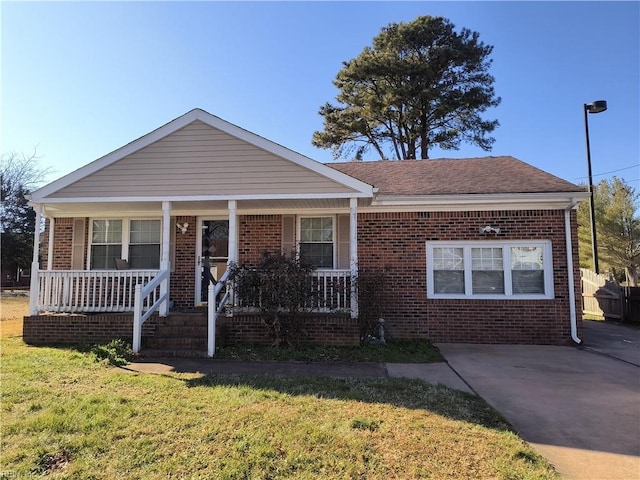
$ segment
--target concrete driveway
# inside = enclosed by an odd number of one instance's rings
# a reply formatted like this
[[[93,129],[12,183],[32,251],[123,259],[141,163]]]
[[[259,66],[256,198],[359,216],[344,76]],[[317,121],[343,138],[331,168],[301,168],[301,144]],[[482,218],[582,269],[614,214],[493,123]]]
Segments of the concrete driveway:
[[[640,480],[640,367],[627,360],[614,358],[615,343],[621,339],[613,332],[612,340],[597,347],[598,342],[591,337],[593,330],[585,329],[585,348],[544,346],[445,344],[437,345],[451,367],[481,396],[507,419],[521,436],[554,465],[564,479]],[[640,342],[634,342],[635,351],[622,343],[625,357],[634,360],[639,354]]]

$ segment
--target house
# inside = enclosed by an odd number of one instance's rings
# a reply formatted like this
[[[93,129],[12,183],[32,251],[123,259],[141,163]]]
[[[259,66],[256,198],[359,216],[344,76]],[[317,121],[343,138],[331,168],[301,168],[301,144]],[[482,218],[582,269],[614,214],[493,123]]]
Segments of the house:
[[[226,288],[227,265],[232,262],[256,263],[264,252],[298,252],[302,259],[315,264],[314,284],[318,291],[313,328],[318,341],[338,344],[359,342],[357,273],[371,270],[384,276],[382,315],[394,338],[427,339],[436,342],[567,344],[580,341],[581,324],[575,205],[589,196],[583,189],[511,157],[335,163],[321,164],[197,108],[134,141],[32,193],[30,200],[38,218],[47,220],[41,240],[36,232],[35,245],[41,244],[41,265],[35,252],[31,272],[30,315],[24,319],[24,339],[30,343],[103,341],[115,337],[133,338],[135,350],[172,315],[206,305],[206,328],[199,330],[211,357],[221,335],[240,341],[257,341],[262,334],[254,317],[239,309],[232,288]]]

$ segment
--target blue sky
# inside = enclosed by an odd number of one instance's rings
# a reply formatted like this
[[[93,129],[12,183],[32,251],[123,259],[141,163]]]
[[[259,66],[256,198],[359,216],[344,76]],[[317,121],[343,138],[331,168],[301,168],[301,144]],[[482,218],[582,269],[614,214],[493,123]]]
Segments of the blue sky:
[[[444,16],[457,25],[479,32],[482,41],[494,46],[492,71],[501,105],[485,113],[485,118],[497,118],[501,125],[494,133],[495,143],[491,153],[469,144],[456,151],[432,150],[431,158],[451,158],[509,154],[574,183],[587,182],[583,104],[600,99],[608,100],[609,110],[589,117],[594,182],[617,174],[640,192],[640,2],[104,2],[1,2],[1,7],[1,152],[39,152],[41,166],[55,169],[50,181],[81,167],[197,107],[321,162],[331,162],[331,152],[311,146],[312,132],[323,128],[318,108],[327,101],[333,102],[337,92],[332,83],[343,62],[357,56],[389,22],[410,21],[421,15]]]

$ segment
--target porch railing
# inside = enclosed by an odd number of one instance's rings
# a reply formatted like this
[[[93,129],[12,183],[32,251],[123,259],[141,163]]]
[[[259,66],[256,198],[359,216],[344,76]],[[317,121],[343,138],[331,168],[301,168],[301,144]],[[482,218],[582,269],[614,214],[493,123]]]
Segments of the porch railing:
[[[158,274],[159,270],[47,270],[38,272],[38,284],[37,307],[38,311],[46,311],[64,313],[97,312],[132,312],[134,308],[135,286],[139,284],[146,285]],[[147,308],[155,303],[159,294],[159,290],[144,300],[143,309]]]
[[[345,311],[350,309],[351,287],[352,278],[350,270],[315,270],[312,275],[312,287],[314,290],[312,310],[318,312],[324,313],[338,311]]]
[[[142,330],[142,326],[147,319],[163,304],[168,305],[168,289],[160,286],[167,283],[169,276],[169,270],[167,269],[162,271],[157,275],[150,282],[143,285],[138,283],[135,287],[134,303],[133,340],[133,349],[134,353],[139,353],[141,348]],[[165,306],[165,311],[168,310]]]

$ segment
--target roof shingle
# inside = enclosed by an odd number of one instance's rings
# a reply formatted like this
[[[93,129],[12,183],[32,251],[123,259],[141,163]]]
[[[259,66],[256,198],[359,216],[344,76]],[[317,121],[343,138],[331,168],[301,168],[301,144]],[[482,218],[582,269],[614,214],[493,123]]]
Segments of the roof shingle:
[[[582,192],[583,188],[557,177],[510,156],[458,159],[413,160],[329,163],[328,166],[378,188],[379,195],[437,195],[527,193]]]

